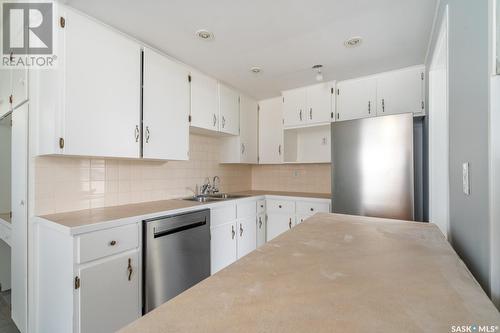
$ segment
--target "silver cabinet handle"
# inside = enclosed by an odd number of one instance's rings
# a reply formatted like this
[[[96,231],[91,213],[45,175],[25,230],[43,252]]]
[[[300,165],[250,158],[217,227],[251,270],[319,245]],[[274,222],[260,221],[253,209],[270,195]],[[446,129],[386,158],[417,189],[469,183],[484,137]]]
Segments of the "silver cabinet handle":
[[[278,148],[278,152],[281,157],[281,144],[279,144]]]
[[[262,225],[262,219],[263,218],[259,217],[259,229],[261,229]]]
[[[109,242],[110,247],[111,246],[114,246],[118,243],[114,240],[113,240]]]
[[[309,111],[310,119],[311,121],[312,119],[312,108],[310,108],[310,113]]]
[[[244,229],[243,231],[242,225],[240,222],[240,237],[242,236]]]
[[[289,218],[289,227],[291,230],[292,226],[292,220],[293,219]]]
[[[225,127],[226,120],[224,116],[222,116],[222,128],[226,128]]]
[[[245,152],[245,145],[243,142],[241,145],[241,154],[244,154]]]
[[[128,268],[127,266],[128,274],[128,281],[131,281],[131,277],[132,277],[133,270],[131,262],[131,258],[128,258]]]
[[[302,109],[300,109],[299,114],[299,118],[301,122],[302,120]]]
[[[234,225],[232,225],[232,239],[234,239],[235,235]]]
[[[217,122],[217,118],[215,114],[213,114],[213,126],[215,127]]]
[[[381,103],[382,101],[382,112],[385,112],[385,99],[382,99]]]
[[[150,138],[150,131],[148,126],[146,126],[146,133],[145,137],[146,139],[146,143],[148,143]]]
[[[136,125],[135,130],[135,141],[138,142],[139,140],[140,130],[139,132],[139,127],[140,126]]]
[[[368,101],[368,112],[370,115],[371,111],[371,101]]]

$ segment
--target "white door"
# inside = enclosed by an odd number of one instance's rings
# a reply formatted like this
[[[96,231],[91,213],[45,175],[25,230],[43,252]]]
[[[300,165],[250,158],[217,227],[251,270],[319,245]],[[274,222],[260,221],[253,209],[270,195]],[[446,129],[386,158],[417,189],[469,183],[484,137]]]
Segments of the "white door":
[[[307,109],[307,89],[305,88],[292,89],[294,90],[283,91],[282,95],[283,101],[283,113],[284,125],[285,127],[298,126],[306,123],[309,116],[309,112]]]
[[[237,251],[237,257],[241,258],[256,249],[257,239],[256,220],[256,216],[249,216],[251,217],[242,218],[237,221],[238,232]]]
[[[12,111],[12,139],[11,194],[12,225],[11,246],[11,259],[12,277],[11,284],[12,292],[11,296],[12,318],[15,323],[21,332],[26,332],[28,307],[27,306],[27,266],[28,259],[27,255],[28,239],[28,216],[27,203],[28,195],[27,191],[28,185],[28,127],[29,112],[28,103],[25,104]]]
[[[188,160],[189,140],[189,117],[190,90],[188,78],[188,72],[185,68],[163,56],[149,49],[144,49],[143,94],[143,157],[153,159]]]
[[[336,120],[339,121],[364,118],[369,117],[376,116],[376,112],[377,108],[376,104],[377,88],[377,82],[376,78],[362,78],[364,79],[359,79],[337,82],[337,104],[336,111],[337,115]]]
[[[267,223],[267,242],[273,239],[284,232],[291,229],[295,225],[295,221],[294,217],[288,214],[269,213]]]
[[[219,124],[218,97],[218,85],[217,81],[209,77],[198,72],[191,72],[191,126],[194,127],[214,131],[218,131]]]
[[[221,224],[211,228],[211,274],[214,274],[234,262],[237,257],[237,246],[236,242],[237,236],[236,222],[232,221],[227,223]]]
[[[378,102],[377,111],[377,115],[383,115],[405,113],[421,113],[423,110],[424,67],[420,66],[418,67],[404,69],[383,74],[377,77],[377,96]]]
[[[141,313],[140,300],[139,277],[141,273],[139,269],[139,250],[130,252],[82,265],[77,269],[77,275],[80,280],[80,286],[77,292],[78,322],[81,333],[101,333],[114,332],[140,317]]]
[[[241,154],[241,163],[257,163],[258,147],[258,106],[256,101],[243,95],[242,94],[240,102],[240,146],[237,152]]]
[[[257,223],[256,229],[257,231],[257,247],[258,247],[266,243],[266,215],[265,213],[261,213],[259,214],[258,214],[256,223]]]
[[[333,83],[330,82],[320,83],[321,84],[312,85],[307,87],[307,123],[326,123],[334,120],[332,101],[333,89]]]
[[[280,164],[283,160],[283,122],[282,109],[283,105],[281,97],[259,101],[259,164]]]
[[[429,70],[429,188],[429,220],[438,226],[445,237],[449,237],[449,145],[448,76],[448,18],[446,9],[441,26]]]
[[[234,135],[239,135],[240,125],[239,115],[240,105],[240,98],[238,92],[222,84],[219,84],[219,103],[220,125],[219,130],[224,133]]]
[[[116,157],[138,158],[140,154],[139,129],[140,123],[140,63],[141,52],[139,44],[114,31],[70,10],[66,10],[66,28],[58,28],[64,30],[65,84],[65,123],[64,134],[65,154],[74,155]]]

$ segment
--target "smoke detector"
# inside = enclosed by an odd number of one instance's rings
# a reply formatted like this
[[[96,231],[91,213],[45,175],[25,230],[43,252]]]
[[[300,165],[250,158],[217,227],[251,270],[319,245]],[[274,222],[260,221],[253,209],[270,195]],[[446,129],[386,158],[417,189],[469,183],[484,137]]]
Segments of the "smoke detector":
[[[256,66],[255,66],[251,68],[250,71],[255,74],[258,74],[262,72],[260,71],[262,71],[260,67]]]

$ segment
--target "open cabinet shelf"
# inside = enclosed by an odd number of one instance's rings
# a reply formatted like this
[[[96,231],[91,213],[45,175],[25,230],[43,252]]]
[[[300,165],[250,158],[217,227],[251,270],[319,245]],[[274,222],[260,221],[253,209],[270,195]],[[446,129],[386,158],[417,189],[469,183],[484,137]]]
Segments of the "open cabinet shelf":
[[[330,123],[316,126],[290,129],[284,129],[284,163],[330,163],[331,159]]]

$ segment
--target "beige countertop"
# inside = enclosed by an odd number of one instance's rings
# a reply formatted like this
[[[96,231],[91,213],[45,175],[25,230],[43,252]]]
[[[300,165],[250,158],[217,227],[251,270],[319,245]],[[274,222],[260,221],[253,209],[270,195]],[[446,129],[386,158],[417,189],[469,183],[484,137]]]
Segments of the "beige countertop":
[[[435,225],[429,224],[334,214],[316,214],[316,215],[161,306],[123,329],[121,333],[186,332],[399,332],[451,332],[451,325],[500,325],[499,313]]]
[[[134,217],[149,214],[206,205],[214,202],[202,203],[177,199],[168,200],[148,202],[108,207],[89,209],[48,215],[40,216],[42,218],[68,228],[80,227],[103,222]],[[330,195],[314,193],[290,192],[260,191],[245,191],[232,194],[237,194],[250,196],[269,195],[275,195],[314,198],[329,198]]]

